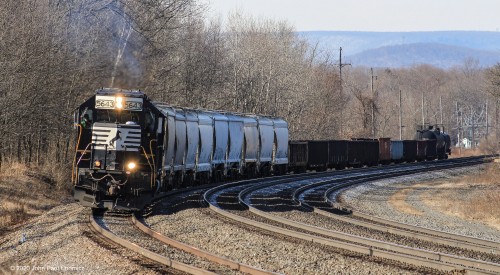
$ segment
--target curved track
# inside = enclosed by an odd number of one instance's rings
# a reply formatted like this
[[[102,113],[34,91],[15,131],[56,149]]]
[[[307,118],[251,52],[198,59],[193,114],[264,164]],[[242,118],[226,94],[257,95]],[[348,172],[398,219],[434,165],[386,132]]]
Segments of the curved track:
[[[500,272],[500,264],[467,258],[425,250],[343,233],[325,229],[294,221],[270,214],[258,209],[272,201],[272,210],[279,211],[280,207],[304,207],[300,200],[292,201],[297,197],[298,191],[291,196],[283,191],[305,186],[309,188],[330,185],[340,188],[363,182],[384,178],[462,166],[477,164],[483,162],[483,158],[467,158],[411,165],[391,166],[380,169],[361,169],[337,173],[323,173],[308,177],[265,180],[261,182],[242,186],[237,183],[228,184],[211,189],[204,194],[204,198],[212,210],[231,219],[272,232],[348,250],[367,255],[398,261],[403,263],[432,268],[445,271],[466,269],[470,273],[489,273]],[[261,222],[240,216],[229,210],[241,210],[247,209],[269,222]],[[259,190],[268,195],[264,199],[262,194],[257,195]]]
[[[161,265],[172,268],[182,273],[202,275],[203,274],[218,274],[192,265],[190,265],[179,261],[173,260],[143,247],[111,232],[107,226],[103,216],[95,215],[94,213],[89,216],[89,224],[92,230],[101,237],[110,242],[114,243],[134,252],[140,255],[146,259],[160,264]],[[167,269],[167,273],[172,272]],[[126,217],[128,220],[130,217]]]
[[[231,260],[200,249],[165,236],[150,228],[142,217],[137,214],[132,216],[132,221],[136,228],[151,237],[159,241],[164,244],[175,248],[207,260],[216,264],[225,266],[230,269],[241,273],[262,275],[267,274],[278,274],[276,273],[267,271]],[[166,194],[160,199],[155,201],[160,204],[163,200],[167,200],[169,206],[162,205],[162,211],[175,211],[171,208],[179,207],[180,204],[200,203],[195,198],[208,188],[193,188],[186,190],[173,191]]]
[[[376,230],[383,231],[407,237],[415,238],[440,244],[496,255],[500,254],[500,243],[476,238],[439,231],[397,222],[349,210],[349,215],[339,215],[338,211],[332,211],[332,208],[339,204],[337,200],[337,194],[345,187],[328,185],[322,186],[305,186],[296,190],[293,197],[296,202],[318,214],[341,221]]]

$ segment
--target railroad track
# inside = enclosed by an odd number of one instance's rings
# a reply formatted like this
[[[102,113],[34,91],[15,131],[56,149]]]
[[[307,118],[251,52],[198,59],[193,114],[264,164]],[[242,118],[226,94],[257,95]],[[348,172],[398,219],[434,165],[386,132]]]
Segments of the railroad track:
[[[276,273],[267,271],[228,259],[214,254],[165,236],[154,230],[148,225],[143,216],[136,214],[132,216],[132,223],[141,231],[151,237],[165,244],[216,264],[224,266],[231,270],[247,274],[254,274],[258,275],[271,274],[278,274]],[[195,188],[173,191],[166,194],[161,198],[155,201],[155,204],[161,204],[161,206],[157,208],[164,214],[168,212],[178,211],[184,209],[196,207],[200,207],[201,200],[200,199],[202,194],[208,188],[204,187],[195,187]],[[146,211],[148,214],[154,210],[151,209]],[[152,208],[156,207],[154,204]]]
[[[334,210],[339,210],[337,196],[344,187],[339,185],[330,185],[326,184],[321,186],[314,185],[304,186],[295,190],[293,197],[294,201],[304,207],[320,215],[325,216],[340,221],[372,229],[431,242],[494,255],[500,255],[500,243],[492,241],[455,234],[416,226],[389,220],[365,214],[361,212],[355,212],[351,209],[347,209],[348,215],[343,215]],[[341,211],[347,211],[343,207]]]
[[[138,261],[147,262],[143,266],[158,270],[162,273],[195,274],[201,275],[204,274],[232,274],[223,268],[221,268],[212,266],[211,268],[201,268],[192,264],[187,264],[181,261],[173,259],[165,255],[167,251],[154,251],[143,242],[133,242],[129,240],[130,236],[133,235],[130,231],[135,230],[132,222],[133,216],[129,214],[125,216],[119,215],[120,216],[107,214],[103,215],[95,215],[94,213],[89,216],[89,225],[94,232],[107,241],[125,248],[139,255],[143,259],[135,259]],[[117,229],[117,224],[122,224],[129,229]],[[128,233],[123,232],[117,233],[117,231],[128,231]],[[128,238],[121,235],[128,234]],[[156,263],[152,267],[150,262]],[[139,235],[140,231],[137,232]]]
[[[108,214],[103,216],[93,214],[89,217],[90,225],[94,231],[107,240],[139,254],[146,259],[166,267],[179,271],[183,274],[254,274],[259,275],[272,274],[276,273],[263,270],[227,259],[167,237],[151,229],[146,223],[141,215],[137,213],[124,215],[114,214]],[[181,196],[187,191],[182,190],[168,193],[164,196],[164,200],[172,196],[181,195],[177,197],[180,204],[192,202],[189,198]],[[174,255],[185,254],[183,261],[175,260],[164,255],[165,254]],[[144,266],[149,266],[155,269],[159,269],[163,272],[164,270],[156,265],[144,264]],[[197,188],[186,193],[191,197],[196,193]],[[168,252],[162,251],[162,247],[168,246],[172,248]],[[186,264],[185,262],[197,262],[197,264]],[[156,240],[157,244],[151,244],[151,240]],[[171,274],[172,270],[167,269],[166,272]],[[203,260],[193,259],[198,258]]]
[[[278,211],[282,208],[307,208],[307,205],[303,205],[301,200],[294,200],[299,192],[290,194],[290,189],[297,189],[302,186],[313,186],[334,185],[341,188],[367,181],[422,172],[476,164],[483,162],[483,158],[468,158],[426,163],[418,165],[390,166],[384,169],[364,169],[349,171],[343,173],[317,174],[313,177],[290,178],[269,180],[265,180],[261,183],[254,183],[249,186],[233,183],[211,189],[204,194],[204,198],[212,210],[226,217],[248,225],[276,233],[304,240],[310,241],[367,255],[398,261],[403,263],[446,271],[457,270],[465,270],[469,273],[493,273],[500,272],[500,266],[496,263],[414,248],[330,230],[280,217],[259,209],[271,202],[272,211]],[[267,221],[259,221],[238,215],[233,210],[241,210],[248,209],[252,213]],[[264,188],[260,197],[256,194]]]

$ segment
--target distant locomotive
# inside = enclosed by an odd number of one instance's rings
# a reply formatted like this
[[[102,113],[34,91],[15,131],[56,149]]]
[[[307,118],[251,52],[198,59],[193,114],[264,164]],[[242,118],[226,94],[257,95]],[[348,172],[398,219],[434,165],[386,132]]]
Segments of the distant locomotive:
[[[445,132],[441,132],[439,128],[434,129],[434,126],[429,126],[428,129],[418,130],[415,137],[415,140],[425,140],[432,144],[432,146],[428,146],[428,156],[435,156],[439,159],[447,159],[449,154],[451,154],[451,140],[449,135]]]
[[[175,107],[152,101],[142,92],[107,88],[99,90],[75,111],[75,124],[78,130],[78,137],[72,175],[74,185],[74,196],[82,205],[97,208],[138,210],[149,204],[154,197],[168,190],[190,185],[221,181],[226,178],[251,177],[285,173],[288,162],[288,123],[281,118],[264,116],[229,113]]]

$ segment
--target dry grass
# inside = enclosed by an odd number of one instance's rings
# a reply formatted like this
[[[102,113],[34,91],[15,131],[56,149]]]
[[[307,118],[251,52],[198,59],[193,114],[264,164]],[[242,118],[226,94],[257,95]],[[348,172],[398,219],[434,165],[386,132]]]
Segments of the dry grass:
[[[452,153],[449,157],[451,158],[464,157],[484,155],[494,154],[498,154],[500,151],[500,146],[497,140],[492,137],[488,138],[490,139],[482,139],[479,144],[481,144],[476,148],[472,149],[468,149],[452,147]]]
[[[463,149],[462,147],[461,151],[459,148],[452,148],[452,154],[448,156],[450,157],[448,158],[457,158],[466,157],[483,155],[484,153],[479,149]]]
[[[454,181],[442,181],[432,184],[433,187],[426,194],[422,196],[422,201],[433,208],[446,214],[456,216],[465,219],[485,223],[500,230],[500,164],[496,163],[491,163],[480,175],[470,175]]]
[[[17,203],[8,201],[1,204],[0,209],[0,230],[13,224],[16,224],[25,220],[30,216],[27,211],[27,206],[22,203]]]
[[[413,187],[409,188],[403,189],[393,194],[389,199],[389,204],[397,210],[401,212],[413,215],[421,216],[423,213],[419,210],[413,207],[409,204],[406,201],[409,194],[414,188]]]
[[[19,163],[3,163],[0,173],[0,235],[7,230],[10,226],[21,223],[54,207],[70,196],[64,184],[59,184],[52,178],[47,176],[46,172],[39,168],[31,168]]]
[[[11,177],[13,177],[21,179],[27,179],[26,174],[28,170],[28,167],[24,164],[22,164],[14,162],[15,163],[5,163],[1,166],[0,175],[0,182],[2,182],[2,178]]]

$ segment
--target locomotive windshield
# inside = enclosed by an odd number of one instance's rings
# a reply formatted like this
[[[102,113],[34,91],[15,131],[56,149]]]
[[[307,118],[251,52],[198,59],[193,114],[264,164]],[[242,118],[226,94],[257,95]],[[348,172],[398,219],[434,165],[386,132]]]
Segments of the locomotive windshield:
[[[125,124],[139,124],[142,119],[141,114],[143,107],[143,98],[137,97],[129,97],[118,94],[114,95],[101,95],[97,94],[95,100],[95,112],[94,121],[97,122]]]
[[[95,122],[111,123],[126,124],[140,124],[140,116],[141,112],[137,112],[124,110],[119,111],[106,109],[95,109]]]

